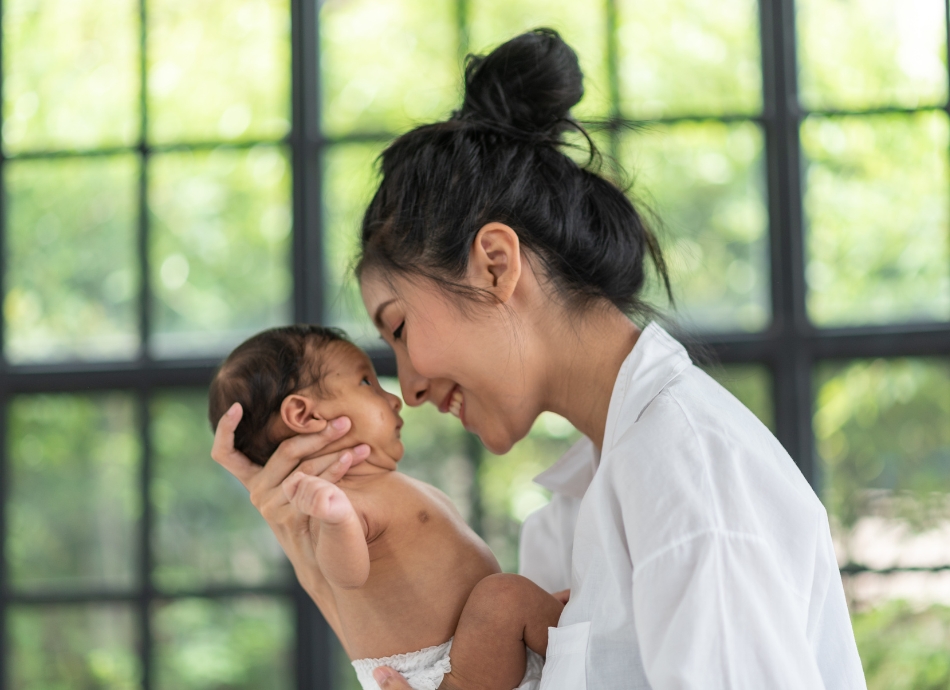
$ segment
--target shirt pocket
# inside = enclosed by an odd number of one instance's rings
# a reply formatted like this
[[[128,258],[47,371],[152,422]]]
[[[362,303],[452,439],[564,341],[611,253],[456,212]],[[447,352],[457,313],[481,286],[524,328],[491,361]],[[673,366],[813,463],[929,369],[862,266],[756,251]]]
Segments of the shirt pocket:
[[[549,629],[548,647],[539,690],[587,690],[586,675],[586,662],[590,625],[590,621]]]

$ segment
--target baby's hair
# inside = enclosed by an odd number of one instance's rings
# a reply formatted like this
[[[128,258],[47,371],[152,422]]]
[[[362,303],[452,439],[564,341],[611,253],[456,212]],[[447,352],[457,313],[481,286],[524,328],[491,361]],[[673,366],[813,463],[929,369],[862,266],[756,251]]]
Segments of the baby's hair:
[[[209,419],[213,431],[224,414],[236,401],[243,407],[243,416],[235,432],[234,447],[256,463],[263,466],[279,445],[268,438],[268,424],[287,396],[313,385],[322,393],[321,384],[324,373],[324,354],[328,345],[335,343],[351,343],[345,333],[338,329],[305,324],[273,328],[254,335],[233,350],[218,369],[209,389]]]

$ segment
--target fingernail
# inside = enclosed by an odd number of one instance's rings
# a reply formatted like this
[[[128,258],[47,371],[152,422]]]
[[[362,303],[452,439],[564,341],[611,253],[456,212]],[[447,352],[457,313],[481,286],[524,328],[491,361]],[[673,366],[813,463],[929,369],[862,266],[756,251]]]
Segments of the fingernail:
[[[331,425],[334,429],[339,430],[344,430],[349,426],[349,422],[348,418],[344,417],[340,417],[331,421]]]
[[[366,444],[362,444],[354,447],[354,455],[358,458],[365,459],[370,453],[370,446]]]
[[[342,466],[350,463],[352,459],[352,455],[348,452],[346,452],[339,458],[338,463]]]
[[[395,677],[395,673],[390,669],[386,667],[379,667],[373,671],[373,676],[378,684],[382,684],[387,681]]]
[[[230,417],[236,414],[240,408],[240,403],[236,402],[235,401],[229,409],[226,414]]]

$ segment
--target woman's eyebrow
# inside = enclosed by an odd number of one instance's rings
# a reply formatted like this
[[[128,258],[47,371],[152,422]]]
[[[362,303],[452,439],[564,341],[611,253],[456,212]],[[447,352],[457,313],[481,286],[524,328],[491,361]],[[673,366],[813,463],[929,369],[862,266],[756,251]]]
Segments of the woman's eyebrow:
[[[383,325],[381,319],[381,315],[384,309],[389,305],[396,301],[395,298],[393,298],[379,305],[376,310],[373,319],[374,322],[378,328],[382,329]]]

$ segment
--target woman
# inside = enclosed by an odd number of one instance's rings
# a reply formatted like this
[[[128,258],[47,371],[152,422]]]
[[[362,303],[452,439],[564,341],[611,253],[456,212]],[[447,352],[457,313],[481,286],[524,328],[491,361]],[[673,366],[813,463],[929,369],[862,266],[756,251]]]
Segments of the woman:
[[[525,436],[542,410],[562,414],[585,437],[537,480],[553,492],[551,504],[526,520],[522,537],[521,571],[550,592],[570,588],[570,599],[550,640],[541,688],[649,688],[848,689],[865,687],[824,509],[784,449],[752,414],[691,362],[681,345],[654,323],[640,331],[627,315],[650,313],[640,299],[649,254],[663,282],[667,278],[659,247],[637,210],[617,187],[564,154],[563,133],[582,129],[568,114],[584,92],[575,53],[552,31],[539,30],[515,38],[486,57],[469,60],[463,107],[447,121],[421,127],[398,138],[382,156],[382,182],[364,218],[358,274],[367,311],[395,354],[405,403],[432,403],[452,413],[494,453],[504,453]],[[237,415],[219,424],[213,456],[248,485],[254,503],[273,527],[305,587],[313,556],[304,520],[290,510],[280,484],[299,463],[304,470],[334,480],[361,458],[357,450],[319,458],[320,449],[348,428],[340,419],[318,436],[287,441],[263,469],[254,468],[230,446]],[[381,671],[377,678],[383,688],[408,688],[400,677]]]

